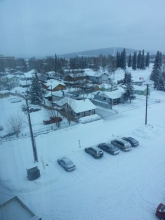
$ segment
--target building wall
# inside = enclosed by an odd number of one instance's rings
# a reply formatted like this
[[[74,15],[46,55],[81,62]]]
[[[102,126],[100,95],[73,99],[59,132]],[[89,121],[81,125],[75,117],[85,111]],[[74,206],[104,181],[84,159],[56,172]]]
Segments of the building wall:
[[[66,88],[66,87],[60,84],[53,89],[51,90],[54,91],[65,90]]]

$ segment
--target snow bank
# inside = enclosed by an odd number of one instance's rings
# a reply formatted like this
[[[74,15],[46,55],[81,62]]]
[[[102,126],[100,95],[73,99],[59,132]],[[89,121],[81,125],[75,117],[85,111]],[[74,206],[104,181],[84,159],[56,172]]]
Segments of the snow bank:
[[[79,121],[79,122],[83,124],[91,122],[98,120],[102,119],[101,118],[99,115],[95,114],[93,115],[92,115],[80,118]]]

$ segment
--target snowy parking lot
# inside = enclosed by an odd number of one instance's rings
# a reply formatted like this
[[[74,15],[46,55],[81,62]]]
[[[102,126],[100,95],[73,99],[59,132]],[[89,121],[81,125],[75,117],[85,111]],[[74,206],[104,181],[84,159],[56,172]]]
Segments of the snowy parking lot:
[[[144,125],[145,111],[145,100],[137,100],[131,104],[138,106],[138,103],[143,103],[138,108],[134,108],[130,111],[124,111],[91,123],[85,124],[79,124],[54,131],[44,135],[40,135],[36,137],[36,143],[38,152],[39,162],[34,164],[31,142],[29,137],[22,139],[4,142],[0,146],[0,204],[16,195],[20,197],[36,214],[46,220],[58,219],[56,220],[107,220],[111,219],[134,220],[140,219],[149,220],[156,220],[155,213],[157,205],[161,202],[165,203],[164,172],[165,162],[164,158],[165,150],[164,146],[165,138],[165,111],[164,92],[153,92],[153,100],[158,94],[161,102],[149,105],[148,112],[148,125]],[[121,137],[123,136],[131,136],[138,140],[140,145],[134,148],[129,152],[121,152],[115,156],[105,153],[102,159],[94,159],[83,150],[87,147],[94,146],[100,143],[105,142],[109,142],[115,137]],[[57,163],[57,159],[63,156],[67,156],[76,164],[76,170],[72,172],[67,172]],[[28,181],[27,176],[26,169],[34,166],[38,166],[41,173],[41,177],[34,181]],[[14,106],[13,110],[18,111],[20,103],[10,104],[5,98],[1,107],[1,116],[6,108],[10,108],[10,105]],[[39,118],[42,111],[30,114]],[[119,108],[121,106],[114,106]]]

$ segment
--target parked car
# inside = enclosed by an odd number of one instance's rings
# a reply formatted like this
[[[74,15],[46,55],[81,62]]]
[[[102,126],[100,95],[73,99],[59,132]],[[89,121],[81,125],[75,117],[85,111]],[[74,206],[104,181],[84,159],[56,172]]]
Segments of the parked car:
[[[110,154],[114,154],[113,155],[120,153],[119,152],[118,148],[111,144],[107,143],[102,143],[97,146],[97,147],[106,152]]]
[[[29,110],[30,114],[32,112],[40,111],[42,109],[38,106],[29,106]],[[27,106],[26,105],[22,105],[22,111],[27,112]]]
[[[128,142],[122,139],[118,138],[113,140],[112,139],[111,144],[112,144],[116,147],[124,151],[128,151],[131,150],[131,144]]]
[[[38,107],[33,108],[35,107],[30,107],[29,110],[30,114],[32,112],[40,111],[42,109]]]
[[[87,148],[85,148],[85,152],[89,154],[95,158],[99,158],[103,157],[103,151],[102,150],[98,150],[91,147]]]
[[[55,123],[63,121],[62,120],[62,118],[60,117],[50,117],[50,119],[48,120],[43,120],[43,122],[45,125]]]
[[[139,142],[133,138],[131,137],[123,137],[122,139],[130,143],[132,147],[135,147],[139,145]]]
[[[17,98],[15,98],[10,102],[12,103],[16,103],[21,102],[21,99]]]
[[[57,160],[58,164],[62,166],[66,171],[71,171],[75,170],[76,166],[74,164],[69,158],[65,157],[62,158]]]
[[[165,205],[161,203],[160,203],[156,210],[156,211],[155,215],[161,220],[165,220]]]

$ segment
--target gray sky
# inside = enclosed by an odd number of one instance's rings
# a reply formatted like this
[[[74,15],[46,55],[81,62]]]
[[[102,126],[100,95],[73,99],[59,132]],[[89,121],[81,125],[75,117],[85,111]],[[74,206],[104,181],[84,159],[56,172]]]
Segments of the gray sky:
[[[103,1],[95,0],[0,0],[0,54],[7,55],[12,55],[17,57],[46,56],[55,54],[61,54],[96,49],[111,47],[123,47],[135,49],[156,50],[165,51],[165,0],[101,0]]]

